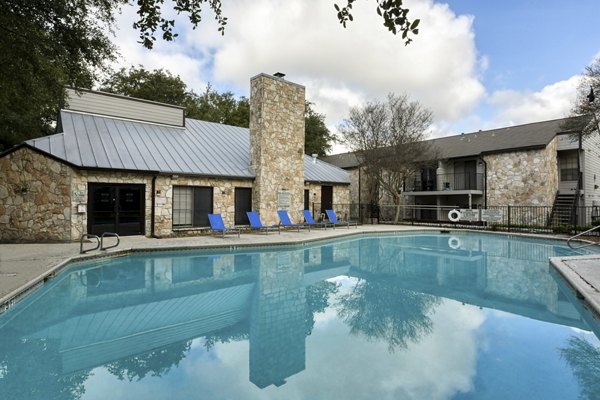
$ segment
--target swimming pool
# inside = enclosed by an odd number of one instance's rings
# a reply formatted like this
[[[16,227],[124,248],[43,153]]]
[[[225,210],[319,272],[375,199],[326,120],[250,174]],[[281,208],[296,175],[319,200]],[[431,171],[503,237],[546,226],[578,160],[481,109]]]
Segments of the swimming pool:
[[[0,399],[445,399],[564,399],[593,398],[600,391],[600,344],[593,331],[600,333],[598,327],[560,280],[549,273],[548,257],[575,254],[562,242],[503,235],[465,233],[451,234],[420,233],[389,236],[358,237],[288,248],[262,248],[219,252],[155,252],[110,259],[100,259],[74,265],[0,317]]]

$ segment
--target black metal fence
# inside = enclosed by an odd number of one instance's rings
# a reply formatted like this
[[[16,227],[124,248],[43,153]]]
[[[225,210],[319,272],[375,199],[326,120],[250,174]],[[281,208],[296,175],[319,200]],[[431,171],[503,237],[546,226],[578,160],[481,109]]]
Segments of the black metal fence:
[[[406,224],[496,230],[519,232],[548,233],[559,233],[570,234],[584,231],[600,224],[600,206],[576,207],[569,211],[569,218],[558,218],[552,206],[495,206],[489,207],[485,210],[481,209],[466,210],[453,206],[429,206],[381,204],[333,204],[331,207],[339,218],[357,221],[363,223]],[[311,209],[315,219],[322,219],[326,218],[320,203],[311,203]]]

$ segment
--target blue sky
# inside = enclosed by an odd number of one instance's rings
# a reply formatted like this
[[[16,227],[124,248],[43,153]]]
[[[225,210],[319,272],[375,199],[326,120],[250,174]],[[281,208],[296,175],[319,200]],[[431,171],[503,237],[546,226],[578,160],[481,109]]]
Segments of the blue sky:
[[[307,99],[315,103],[316,109],[327,116],[327,124],[333,131],[348,114],[349,108],[373,99],[382,99],[390,92],[405,93],[434,112],[435,121],[429,134],[434,137],[563,117],[568,114],[575,97],[580,75],[586,66],[600,54],[600,0],[577,0],[570,2],[554,0],[507,0],[500,2],[477,0],[407,0],[412,16],[422,20],[419,34],[411,45],[405,47],[400,38],[387,33],[375,11],[375,1],[357,0],[354,9],[354,21],[345,30],[338,24],[333,7],[334,0],[288,0],[283,4],[274,0],[225,0],[222,9],[228,19],[225,35],[221,37],[211,16],[206,14],[199,28],[193,31],[181,17],[176,18],[180,36],[175,43],[158,43],[151,52],[136,43],[137,35],[130,27],[136,11],[127,7],[119,18],[116,39],[122,54],[119,65],[141,64],[148,68],[164,68],[180,76],[194,91],[201,92],[209,81],[216,90],[229,90],[248,97],[249,79],[259,73],[285,72],[287,79],[305,86]],[[344,151],[343,146],[337,145],[335,151]]]
[[[500,2],[469,0],[448,0],[447,2],[455,13],[474,15],[475,42],[479,51],[487,55],[490,60],[489,71],[483,76],[487,90],[509,89],[526,90],[538,90],[547,85],[569,77],[581,71],[600,50],[600,32],[599,28],[600,2],[593,0],[558,1],[554,0],[508,0]]]

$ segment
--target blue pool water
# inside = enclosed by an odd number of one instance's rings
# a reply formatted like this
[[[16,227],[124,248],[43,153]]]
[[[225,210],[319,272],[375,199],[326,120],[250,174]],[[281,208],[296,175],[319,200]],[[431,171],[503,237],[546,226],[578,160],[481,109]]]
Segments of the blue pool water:
[[[498,235],[461,233],[456,235],[422,234],[353,238],[295,248],[259,249],[219,253],[189,252],[151,253],[75,265],[0,317],[0,399],[481,399],[592,399],[600,397],[600,344],[593,332],[600,333],[596,320],[586,313],[561,280],[550,273],[548,257],[575,254],[562,243]]]

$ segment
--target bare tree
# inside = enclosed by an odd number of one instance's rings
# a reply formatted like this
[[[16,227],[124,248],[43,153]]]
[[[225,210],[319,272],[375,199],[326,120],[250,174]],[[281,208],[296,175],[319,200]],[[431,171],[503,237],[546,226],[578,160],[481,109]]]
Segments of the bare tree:
[[[385,101],[372,101],[363,106],[351,108],[349,117],[339,128],[343,142],[355,152],[365,172],[369,189],[373,191],[369,200],[377,204],[384,196],[392,200],[397,207],[395,222],[399,220],[403,181],[437,158],[429,143],[425,142],[427,130],[432,122],[433,116],[431,111],[423,107],[419,102],[410,100],[407,95],[398,96],[390,93]]]
[[[600,114],[600,85],[600,57],[597,57],[590,65],[586,66],[586,71],[578,86],[578,95],[575,103],[571,111],[571,116],[577,118],[568,118],[563,124],[562,128],[568,131],[573,131],[575,136],[580,133],[584,136],[592,133],[600,129],[598,118]]]

